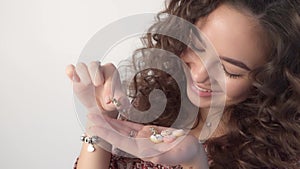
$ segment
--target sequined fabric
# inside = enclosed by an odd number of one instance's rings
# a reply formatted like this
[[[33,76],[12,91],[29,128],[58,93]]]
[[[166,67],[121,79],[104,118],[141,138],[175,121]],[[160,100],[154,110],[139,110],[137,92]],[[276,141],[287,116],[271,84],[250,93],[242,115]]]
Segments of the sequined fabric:
[[[182,169],[182,167],[180,166],[165,166],[158,164],[153,164],[153,163],[148,161],[144,161],[140,159],[136,158],[128,158],[120,156],[114,155],[112,155],[110,163],[109,169]],[[76,163],[75,161],[73,169],[76,169],[79,158],[77,158]]]

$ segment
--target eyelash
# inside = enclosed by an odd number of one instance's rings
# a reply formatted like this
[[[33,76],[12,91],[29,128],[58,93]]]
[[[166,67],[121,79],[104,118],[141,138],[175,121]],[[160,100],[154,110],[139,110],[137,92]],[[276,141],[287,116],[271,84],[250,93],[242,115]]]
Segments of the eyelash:
[[[230,73],[226,70],[224,65],[222,63],[222,66],[226,76],[230,77],[228,78],[236,79],[241,77],[243,75],[238,74],[234,74]],[[193,43],[190,43],[190,45],[192,49],[192,50],[200,52],[205,52],[205,49],[196,47]]]
[[[241,77],[243,75],[238,74],[234,74],[230,73],[226,70],[224,65],[222,64],[223,69],[227,77],[228,76],[230,78],[236,79]]]

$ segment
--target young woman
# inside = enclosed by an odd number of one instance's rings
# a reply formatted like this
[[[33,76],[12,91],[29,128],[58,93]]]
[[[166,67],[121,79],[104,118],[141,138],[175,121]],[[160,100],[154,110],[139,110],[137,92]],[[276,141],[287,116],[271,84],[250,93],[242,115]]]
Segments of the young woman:
[[[164,17],[168,14],[180,17],[194,24],[210,41],[219,55],[226,77],[226,92],[225,109],[221,120],[213,134],[203,145],[198,142],[200,131],[206,125],[205,120],[211,104],[211,98],[215,91],[212,90],[212,81],[197,54],[184,44],[170,37],[154,34],[147,34],[144,39],[148,48],[157,48],[166,50],[178,55],[183,62],[188,66],[191,76],[186,78],[186,94],[190,102],[199,107],[199,117],[189,133],[185,136],[183,140],[170,150],[154,157],[139,159],[130,159],[114,155],[100,147],[96,147],[96,151],[92,153],[86,151],[87,146],[85,142],[77,164],[78,169],[88,168],[93,169],[116,168],[183,168],[233,168],[289,168],[293,169],[300,168],[299,160],[300,156],[300,21],[299,13],[300,9],[300,0],[170,0],[166,9],[158,15]],[[85,78],[98,71],[96,78],[88,79],[89,83],[93,84],[99,92],[98,105],[105,111],[115,111],[115,106],[105,98],[110,95],[111,76],[115,68],[111,64],[99,66],[98,62],[94,62],[89,65],[79,64],[75,67],[71,65],[67,67],[67,75],[77,84],[82,83]],[[168,127],[163,120],[149,125],[144,125],[109,118],[109,123],[121,133],[140,138],[146,138],[155,132],[160,132]],[[117,135],[110,134],[110,129],[101,126],[101,118],[92,113],[89,117],[96,127],[90,129],[99,136],[107,136],[110,143],[126,149],[126,146],[134,145]],[[171,23],[160,19],[151,29],[167,26],[172,27]],[[139,96],[134,104],[144,106],[143,102],[148,95]],[[127,150],[131,153],[135,154],[135,150]],[[176,105],[176,99],[171,101]],[[169,143],[159,143],[164,146]]]

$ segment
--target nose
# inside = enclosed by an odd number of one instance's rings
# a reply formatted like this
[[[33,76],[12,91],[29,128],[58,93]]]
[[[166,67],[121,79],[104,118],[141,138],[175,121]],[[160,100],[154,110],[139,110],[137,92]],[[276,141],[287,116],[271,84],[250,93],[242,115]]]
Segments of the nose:
[[[183,60],[187,65],[189,68],[190,76],[194,82],[195,83],[205,85],[210,85],[210,79],[209,74],[207,69],[211,69],[208,67],[212,67],[209,65],[212,65],[210,59],[209,53],[205,52],[202,53],[202,52],[199,53],[195,52],[189,48],[187,48],[183,53],[181,56]]]
[[[200,59],[198,60],[198,59],[193,61],[195,62],[191,64],[190,65],[191,76],[194,82],[198,84],[208,84],[206,85],[210,84],[210,80],[209,75],[207,71],[205,66]]]
[[[191,76],[193,80],[195,83],[208,84],[210,83],[209,78],[209,76],[204,65],[200,63],[200,64],[195,65],[190,67],[191,71]]]

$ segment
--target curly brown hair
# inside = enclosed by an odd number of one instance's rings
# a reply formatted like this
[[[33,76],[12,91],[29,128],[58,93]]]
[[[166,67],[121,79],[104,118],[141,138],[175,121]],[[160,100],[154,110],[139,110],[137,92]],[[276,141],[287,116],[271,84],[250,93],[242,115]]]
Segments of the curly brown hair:
[[[207,141],[209,154],[212,159],[211,168],[217,169],[222,168],[231,169],[240,168],[244,169],[255,168],[280,168],[278,169],[289,168],[294,169],[300,167],[300,84],[300,1],[298,0],[179,0],[169,0],[165,9],[157,15],[158,21],[150,28],[148,32],[159,29],[168,29],[172,28],[178,30],[182,29],[181,25],[174,26],[175,22],[168,18],[168,15],[174,15],[182,18],[194,24],[200,18],[205,17],[222,4],[227,4],[239,11],[244,12],[246,11],[254,17],[262,27],[267,39],[269,49],[266,58],[267,62],[262,66],[250,72],[250,76],[253,80],[252,90],[248,98],[241,103],[226,108],[227,112],[230,112],[230,119],[228,124],[229,132],[223,136]],[[142,79],[147,79],[147,76],[136,77],[132,85],[135,91],[132,95],[135,106],[141,110],[149,108],[149,104],[145,104],[151,90],[158,88],[168,93],[168,105],[165,112],[155,121],[150,124],[169,126],[177,116],[180,106],[180,94],[175,93],[181,91],[176,89],[178,86],[174,85],[175,81],[168,75],[163,75],[163,80],[157,76],[155,85],[152,85]],[[134,55],[134,59],[138,65],[136,54],[147,49],[154,48],[162,49],[171,52],[178,56],[185,50],[187,46],[178,40],[167,36],[155,33],[148,33],[142,38],[146,48],[138,49]],[[161,86],[171,86],[171,90],[166,88]],[[159,75],[163,74],[157,70],[154,70]],[[152,59],[144,60],[146,64]],[[182,68],[178,65],[174,66],[181,70]],[[187,93],[181,93],[182,96]]]

